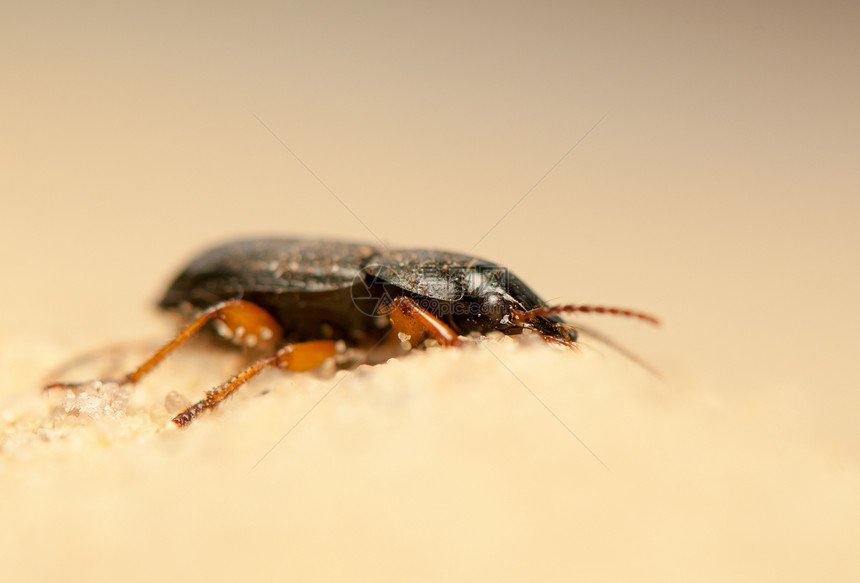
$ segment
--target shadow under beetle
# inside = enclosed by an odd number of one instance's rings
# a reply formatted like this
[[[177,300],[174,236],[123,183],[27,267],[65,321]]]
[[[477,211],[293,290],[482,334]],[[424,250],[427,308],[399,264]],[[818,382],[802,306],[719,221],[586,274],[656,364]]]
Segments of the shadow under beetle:
[[[391,333],[417,347],[429,338],[444,346],[459,345],[461,336],[497,331],[510,336],[531,330],[547,341],[574,348],[577,340],[577,329],[561,320],[560,314],[575,312],[607,313],[637,318],[656,324],[658,320],[648,315],[618,308],[578,305],[547,306],[528,286],[502,266],[473,256],[435,250],[389,250],[370,245],[324,240],[270,238],[234,241],[214,248],[197,257],[170,285],[158,306],[195,315],[192,322],[136,370],[111,382],[122,384],[135,383],[176,348],[205,327],[238,344],[268,351],[269,355],[254,362],[172,419],[177,426],[185,426],[205,410],[211,409],[268,366],[300,372],[316,368],[348,348],[370,349]],[[54,383],[45,388],[74,388],[87,383]]]

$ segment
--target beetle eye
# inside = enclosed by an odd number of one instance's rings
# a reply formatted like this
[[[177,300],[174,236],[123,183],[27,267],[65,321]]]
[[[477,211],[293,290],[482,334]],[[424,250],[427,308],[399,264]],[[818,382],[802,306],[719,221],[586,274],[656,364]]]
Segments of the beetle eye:
[[[489,293],[484,299],[482,303],[482,311],[491,321],[498,322],[508,314],[509,310],[507,304],[501,294],[495,293]]]

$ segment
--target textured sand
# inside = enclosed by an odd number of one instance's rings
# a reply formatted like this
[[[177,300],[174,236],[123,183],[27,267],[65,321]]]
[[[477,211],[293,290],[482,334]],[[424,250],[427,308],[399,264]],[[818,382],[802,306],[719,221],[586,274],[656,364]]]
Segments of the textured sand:
[[[576,575],[601,580],[727,580],[739,573],[754,580],[838,579],[856,559],[859,473],[838,448],[811,431],[804,421],[802,395],[788,387],[753,387],[744,398],[727,398],[715,387],[658,380],[595,342],[578,355],[533,342],[488,341],[460,350],[433,349],[327,378],[272,372],[187,430],[172,428],[163,400],[170,388],[194,398],[236,360],[203,345],[176,356],[135,391],[125,412],[115,398],[111,412],[59,395],[45,399],[34,390],[3,406],[1,463],[5,524],[0,545],[8,558],[3,569],[30,580],[45,580],[73,568],[88,579],[108,579],[120,571],[134,581],[192,572],[215,580],[236,576],[377,580],[472,578],[490,580],[561,579]]]

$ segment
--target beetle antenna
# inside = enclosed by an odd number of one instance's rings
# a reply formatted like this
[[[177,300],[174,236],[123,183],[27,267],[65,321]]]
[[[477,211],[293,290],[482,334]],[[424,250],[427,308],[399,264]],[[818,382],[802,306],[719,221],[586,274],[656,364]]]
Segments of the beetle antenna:
[[[588,313],[610,314],[640,319],[655,325],[659,325],[659,320],[651,315],[620,308],[600,306],[582,305],[559,305],[557,306],[544,306],[521,312],[514,313],[514,319],[518,321],[527,321],[534,318],[554,314],[569,313],[573,312]]]

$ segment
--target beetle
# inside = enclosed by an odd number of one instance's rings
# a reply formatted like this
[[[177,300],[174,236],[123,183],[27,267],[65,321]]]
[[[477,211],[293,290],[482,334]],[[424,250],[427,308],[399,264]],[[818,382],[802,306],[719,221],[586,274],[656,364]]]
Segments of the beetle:
[[[547,305],[532,289],[502,265],[465,254],[429,249],[389,249],[367,244],[340,241],[291,238],[259,238],[233,241],[213,247],[196,258],[171,282],[158,307],[195,316],[176,336],[133,372],[109,381],[122,385],[136,382],[179,346],[203,329],[238,344],[267,352],[266,356],[255,361],[172,419],[177,426],[184,427],[205,410],[213,408],[268,366],[294,371],[313,370],[349,348],[369,349],[391,336],[416,348],[429,340],[444,346],[462,345],[464,335],[500,332],[510,336],[532,331],[547,341],[575,349],[578,338],[577,330],[561,318],[562,313],[583,312],[616,314],[658,324],[656,317],[620,308],[582,305]],[[45,389],[78,387],[88,383],[51,383]]]

